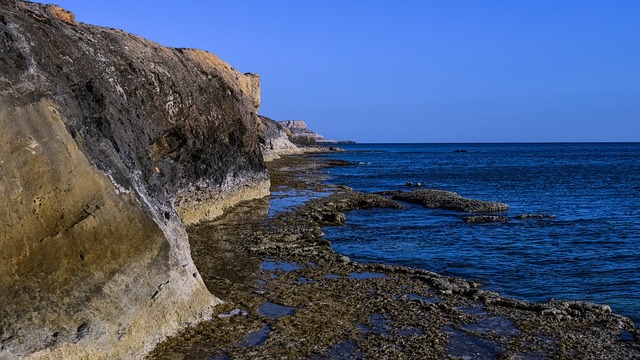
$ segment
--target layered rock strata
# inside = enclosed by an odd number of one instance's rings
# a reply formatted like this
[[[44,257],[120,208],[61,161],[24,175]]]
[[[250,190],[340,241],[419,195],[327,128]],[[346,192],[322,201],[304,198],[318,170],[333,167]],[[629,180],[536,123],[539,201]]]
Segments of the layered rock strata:
[[[300,154],[304,151],[290,141],[291,134],[291,130],[282,124],[267,117],[259,116],[259,123],[258,128],[260,145],[264,160],[267,161],[271,161],[277,159],[282,155]]]
[[[278,159],[283,155],[290,155],[308,153],[320,153],[344,150],[333,146],[324,146],[330,144],[336,144],[340,142],[332,140],[319,140],[314,137],[303,136],[298,132],[295,131],[295,126],[302,126],[305,132],[315,134],[318,138],[325,139],[320,135],[305,128],[307,124],[302,121],[283,121],[279,122],[263,116],[259,116],[258,127],[258,134],[260,143],[260,147],[264,160],[268,162]],[[290,128],[284,124],[293,124],[294,128]],[[295,125],[301,123],[303,125]]]
[[[260,103],[258,75],[240,73],[214,55],[200,50],[167,48],[126,32],[77,23],[72,14],[58,7],[11,0],[1,0],[0,5],[0,204],[0,338],[0,358],[139,358],[162,339],[188,325],[206,319],[219,301],[207,291],[190,257],[189,244],[183,224],[213,219],[234,202],[267,195],[270,182],[260,152],[257,133],[257,111]]]
[[[295,143],[306,146],[318,144],[354,144],[356,141],[348,140],[339,140],[327,139],[323,136],[309,129],[305,121],[299,120],[286,120],[278,122],[285,127],[289,135],[290,140]]]
[[[279,123],[287,128],[290,133],[290,138],[294,143],[304,145],[312,145],[318,142],[325,140],[324,136],[317,133],[308,129],[306,122],[301,120],[286,120]]]

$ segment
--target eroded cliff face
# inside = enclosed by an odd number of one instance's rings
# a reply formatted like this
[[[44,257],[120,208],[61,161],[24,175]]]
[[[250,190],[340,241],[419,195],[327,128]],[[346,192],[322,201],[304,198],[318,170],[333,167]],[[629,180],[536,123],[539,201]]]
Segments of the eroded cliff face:
[[[301,120],[287,120],[283,121],[280,121],[280,124],[287,128],[291,133],[290,138],[294,143],[309,144],[313,144],[320,140],[325,140],[324,136],[317,133],[308,129],[306,122]]]
[[[29,355],[38,358],[139,358],[160,340],[186,326],[207,318],[218,301],[206,289],[190,257],[188,240],[183,224],[213,219],[234,202],[267,195],[269,183],[258,143],[256,114],[260,104],[258,75],[240,73],[212,54],[196,50],[167,48],[123,31],[78,24],[72,14],[58,7],[7,0],[0,0],[0,204],[0,329],[0,359]]]
[[[290,141],[291,131],[286,127],[280,123],[264,116],[259,116],[258,131],[260,146],[264,160],[268,162],[280,158],[280,155],[300,154],[304,151]]]

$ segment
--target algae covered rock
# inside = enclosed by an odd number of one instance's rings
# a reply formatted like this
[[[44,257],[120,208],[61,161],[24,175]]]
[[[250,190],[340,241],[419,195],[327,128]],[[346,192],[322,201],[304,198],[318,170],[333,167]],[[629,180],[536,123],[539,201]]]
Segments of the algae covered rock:
[[[490,201],[485,201],[465,198],[454,192],[440,190],[426,189],[421,189],[408,192],[392,192],[388,193],[394,199],[422,205],[427,208],[437,208],[441,209],[475,213],[480,212],[503,212],[508,210],[509,206],[503,203]]]

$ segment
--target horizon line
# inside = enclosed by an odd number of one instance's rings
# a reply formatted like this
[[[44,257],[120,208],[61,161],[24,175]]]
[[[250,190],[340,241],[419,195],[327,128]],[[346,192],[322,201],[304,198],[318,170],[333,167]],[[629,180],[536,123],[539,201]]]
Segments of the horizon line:
[[[363,142],[355,141],[351,144],[343,144],[337,143],[327,144],[320,143],[317,145],[351,145],[374,144],[635,144],[640,143],[640,140],[636,141],[485,141],[463,142]]]

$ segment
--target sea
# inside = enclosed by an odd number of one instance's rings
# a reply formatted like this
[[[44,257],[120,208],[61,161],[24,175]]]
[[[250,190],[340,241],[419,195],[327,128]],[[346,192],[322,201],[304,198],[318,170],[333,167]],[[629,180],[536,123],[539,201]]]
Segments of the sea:
[[[421,188],[453,191],[467,198],[509,203],[508,223],[466,224],[462,219],[469,214],[408,204],[405,210],[376,209],[349,211],[345,226],[327,227],[322,230],[336,251],[358,261],[410,266],[480,282],[484,288],[515,298],[537,302],[553,299],[578,300],[608,304],[614,311],[640,323],[640,143],[483,143],[479,144],[357,144],[340,146],[347,151],[322,155],[327,158],[345,160],[354,165],[329,168],[326,182],[345,185],[359,191],[378,192],[393,190],[408,191],[417,188],[406,183],[422,183]],[[534,213],[554,216],[549,218],[518,220],[516,215]]]

